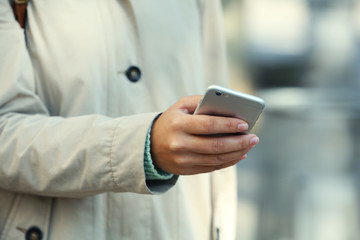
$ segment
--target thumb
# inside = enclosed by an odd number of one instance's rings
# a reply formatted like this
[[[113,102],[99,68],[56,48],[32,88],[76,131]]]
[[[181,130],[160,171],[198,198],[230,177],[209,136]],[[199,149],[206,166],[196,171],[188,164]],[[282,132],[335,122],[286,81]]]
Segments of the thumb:
[[[202,97],[202,95],[195,95],[191,96],[188,96],[184,97],[178,102],[177,107],[177,108],[182,110],[189,114],[193,114],[200,101]]]

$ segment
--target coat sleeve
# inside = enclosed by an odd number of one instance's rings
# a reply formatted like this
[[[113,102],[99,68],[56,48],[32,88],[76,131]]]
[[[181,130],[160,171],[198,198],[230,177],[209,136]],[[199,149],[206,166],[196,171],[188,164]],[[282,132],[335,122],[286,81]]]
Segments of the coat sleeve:
[[[207,0],[203,2],[204,6],[203,11],[203,34],[205,81],[208,81],[208,84],[217,84],[225,86],[229,85],[227,66],[227,62],[224,31],[222,9],[220,0]],[[213,211],[212,226],[212,239],[235,239],[236,234],[237,204],[237,190],[236,167],[231,167],[211,173],[212,189],[212,203],[214,207]]]
[[[51,116],[43,103],[36,93],[35,79],[31,61],[27,50],[23,31],[15,20],[12,11],[9,0],[0,0],[0,188],[11,191],[28,193],[37,195],[71,197],[83,197],[108,191],[145,193],[162,192],[174,185],[174,180],[159,184],[154,184],[150,190],[146,183],[143,164],[145,140],[148,128],[151,122],[158,113],[151,113],[119,118],[110,118],[105,116],[93,115],[66,118],[55,116]]]

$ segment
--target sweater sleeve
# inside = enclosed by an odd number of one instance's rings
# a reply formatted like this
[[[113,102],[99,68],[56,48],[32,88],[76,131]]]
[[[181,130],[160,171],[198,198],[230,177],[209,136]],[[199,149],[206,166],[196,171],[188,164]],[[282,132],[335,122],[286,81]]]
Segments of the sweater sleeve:
[[[157,119],[159,115],[154,119],[154,120],[148,130],[146,139],[144,157],[144,168],[145,172],[146,180],[167,180],[171,179],[174,175],[166,172],[161,169],[155,167],[151,156],[151,131],[153,122]]]

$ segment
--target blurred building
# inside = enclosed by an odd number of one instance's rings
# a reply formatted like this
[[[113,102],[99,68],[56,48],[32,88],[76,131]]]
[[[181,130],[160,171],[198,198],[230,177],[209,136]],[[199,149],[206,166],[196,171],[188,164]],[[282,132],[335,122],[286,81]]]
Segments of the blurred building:
[[[255,131],[259,135],[261,142],[249,155],[248,159],[238,164],[239,178],[239,209],[238,240],[347,240],[360,239],[359,225],[360,161],[360,6],[359,0],[223,0],[227,30],[230,63],[234,86],[237,90],[251,92],[264,98],[266,102],[266,109]]]

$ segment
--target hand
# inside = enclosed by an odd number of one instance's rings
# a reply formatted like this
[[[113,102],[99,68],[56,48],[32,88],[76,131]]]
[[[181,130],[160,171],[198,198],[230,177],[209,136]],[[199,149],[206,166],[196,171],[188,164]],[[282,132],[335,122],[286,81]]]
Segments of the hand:
[[[172,106],[166,111],[154,122],[151,135],[151,153],[155,166],[167,172],[179,175],[189,175],[210,172],[231,166],[246,158],[246,153],[260,141],[255,134],[228,135],[216,136],[210,134],[238,133],[245,132],[248,128],[247,123],[239,119],[235,118],[201,115],[192,115],[202,96],[192,96],[183,98]]]

